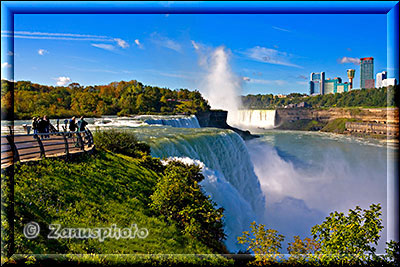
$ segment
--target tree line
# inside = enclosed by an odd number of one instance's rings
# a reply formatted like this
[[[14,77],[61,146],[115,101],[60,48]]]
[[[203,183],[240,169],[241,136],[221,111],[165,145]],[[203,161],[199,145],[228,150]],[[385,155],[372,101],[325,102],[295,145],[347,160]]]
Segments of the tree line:
[[[398,106],[398,86],[390,86],[374,89],[375,88],[369,89],[353,90],[349,92],[321,95],[311,96],[305,94],[295,93],[291,93],[285,97],[281,97],[271,94],[260,94],[254,95],[250,94],[242,97],[243,108],[252,109],[259,109],[278,108],[287,106],[291,104],[298,104],[304,102],[316,108],[325,107],[385,107]]]
[[[12,82],[5,80],[1,80],[2,90],[2,110],[7,111],[14,110],[14,119],[27,119],[33,116],[41,116],[46,115],[51,118],[60,117],[70,117],[78,114],[88,117],[95,117],[103,115],[114,115],[149,114],[193,114],[200,111],[206,111],[210,109],[208,102],[202,96],[198,90],[190,91],[187,89],[180,89],[174,90],[153,86],[145,85],[135,80],[115,82],[106,85],[82,86],[77,83],[72,83],[67,86],[50,86],[33,83],[29,81],[22,81]],[[12,91],[15,93],[12,100]]]

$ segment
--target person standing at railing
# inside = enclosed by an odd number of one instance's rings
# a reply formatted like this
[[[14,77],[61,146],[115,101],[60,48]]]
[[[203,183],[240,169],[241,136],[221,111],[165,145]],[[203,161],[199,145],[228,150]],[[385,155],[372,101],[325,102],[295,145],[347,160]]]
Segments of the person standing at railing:
[[[49,135],[50,129],[50,121],[48,120],[46,115],[44,115],[43,120],[43,124],[45,136],[45,138],[50,138],[50,133]]]
[[[32,137],[37,138],[38,128],[38,118],[34,117],[32,119],[32,128],[34,136]]]
[[[75,123],[75,117],[72,117],[69,122],[69,129],[72,133],[73,132],[77,129],[76,121]]]
[[[88,124],[84,119],[84,118],[82,115],[77,123],[77,127],[78,127],[77,131],[81,132],[85,131],[85,129],[87,124]],[[87,140],[87,137],[86,132],[85,132],[84,139],[85,140]]]
[[[85,128],[88,123],[85,121],[83,116],[81,116],[79,121],[77,123],[78,131],[85,131]]]

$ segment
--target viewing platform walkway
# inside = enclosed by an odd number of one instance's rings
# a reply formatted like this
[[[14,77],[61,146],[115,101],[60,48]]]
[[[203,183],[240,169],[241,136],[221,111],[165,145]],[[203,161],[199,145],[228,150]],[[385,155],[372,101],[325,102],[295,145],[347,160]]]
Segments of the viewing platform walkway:
[[[1,135],[1,169],[5,168],[17,162],[21,162],[34,161],[50,157],[57,157],[86,152],[91,151],[94,147],[93,135],[89,129],[78,132],[56,132],[32,134],[17,134]]]

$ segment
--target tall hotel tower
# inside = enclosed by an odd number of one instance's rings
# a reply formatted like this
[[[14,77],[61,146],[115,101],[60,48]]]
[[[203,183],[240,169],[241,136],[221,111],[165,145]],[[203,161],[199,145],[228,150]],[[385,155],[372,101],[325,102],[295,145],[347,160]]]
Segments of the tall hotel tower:
[[[353,86],[353,79],[355,75],[355,70],[353,69],[349,69],[347,70],[347,74],[349,81],[350,87],[349,85],[349,90],[352,90]]]
[[[372,57],[368,57],[366,58],[361,58],[360,61],[360,70],[361,68],[360,75],[360,88],[375,88],[374,71],[374,58]]]

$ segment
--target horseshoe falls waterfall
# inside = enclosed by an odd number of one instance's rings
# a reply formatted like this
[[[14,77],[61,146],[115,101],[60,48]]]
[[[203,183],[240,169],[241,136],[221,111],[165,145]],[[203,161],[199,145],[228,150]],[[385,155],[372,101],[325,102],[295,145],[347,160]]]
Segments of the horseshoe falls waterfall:
[[[238,127],[259,128],[269,129],[274,127],[275,125],[275,121],[276,111],[274,110],[238,110],[237,116],[237,120],[233,122],[234,125]]]

